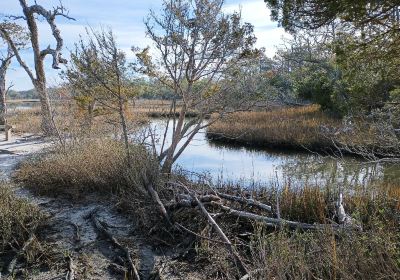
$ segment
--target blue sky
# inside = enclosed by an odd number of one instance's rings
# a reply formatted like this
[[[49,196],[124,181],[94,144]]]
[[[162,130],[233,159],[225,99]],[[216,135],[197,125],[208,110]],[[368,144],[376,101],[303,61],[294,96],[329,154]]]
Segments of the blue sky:
[[[100,26],[111,27],[116,35],[118,43],[120,48],[126,51],[128,55],[132,55],[130,49],[133,45],[141,47],[151,46],[151,42],[145,35],[145,31],[143,21],[150,9],[157,11],[161,11],[161,6],[162,0],[114,0],[110,1],[102,0],[62,0],[64,6],[68,8],[70,16],[75,18],[77,21],[70,21],[63,18],[58,18],[57,22],[65,42],[64,57],[67,57],[68,52],[73,48],[73,44],[78,40],[80,34],[85,34],[85,27],[90,25],[95,28]],[[241,9],[244,21],[253,24],[255,28],[255,34],[258,38],[257,47],[265,47],[267,55],[272,57],[275,51],[275,46],[280,45],[282,36],[287,36],[282,29],[277,27],[277,23],[270,20],[270,13],[262,0],[225,0],[224,12],[230,12]],[[26,73],[14,61],[8,73],[7,80],[8,84],[12,83],[15,90],[25,90],[33,87]],[[0,0],[0,14],[6,14],[21,15],[21,10],[18,0]],[[46,23],[39,23],[41,44],[44,49],[50,44],[54,45],[54,41],[51,35],[50,30]],[[51,62],[49,56],[46,65],[49,85],[56,85],[59,81],[59,71],[51,69]],[[58,4],[58,0],[38,0],[38,3],[48,8]],[[31,55],[28,51],[24,51],[23,56],[28,64],[32,65]],[[29,4],[34,0],[27,0]]]

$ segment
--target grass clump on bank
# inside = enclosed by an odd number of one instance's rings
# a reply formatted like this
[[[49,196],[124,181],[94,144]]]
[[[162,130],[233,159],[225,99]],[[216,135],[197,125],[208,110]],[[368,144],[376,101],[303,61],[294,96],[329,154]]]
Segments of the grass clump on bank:
[[[157,168],[153,173],[154,162],[144,147],[137,145],[133,145],[129,148],[132,157],[129,165],[125,148],[122,143],[112,140],[92,140],[77,145],[69,146],[62,148],[54,148],[28,161],[22,163],[16,174],[16,180],[36,192],[43,195],[61,195],[65,194],[77,197],[94,192],[104,194],[117,194],[139,186],[143,183],[142,178],[143,174],[147,174],[150,178],[156,180],[157,174]]]
[[[12,260],[19,256],[20,262],[22,258],[28,264],[32,264],[38,261],[38,256],[42,253],[40,249],[40,245],[34,236],[39,226],[43,224],[45,220],[45,216],[41,213],[37,207],[27,202],[26,200],[17,198],[9,187],[4,183],[0,183],[0,270],[5,276],[12,265]]]
[[[287,108],[280,108],[265,112],[258,111],[252,112],[239,112],[231,114],[213,124],[208,128],[207,135],[211,139],[224,142],[230,142],[244,144],[253,146],[274,147],[290,147],[297,148],[301,147],[314,148],[321,148],[331,144],[321,130],[322,126],[334,127],[339,125],[339,122],[323,113],[318,105],[310,105],[310,106]]]

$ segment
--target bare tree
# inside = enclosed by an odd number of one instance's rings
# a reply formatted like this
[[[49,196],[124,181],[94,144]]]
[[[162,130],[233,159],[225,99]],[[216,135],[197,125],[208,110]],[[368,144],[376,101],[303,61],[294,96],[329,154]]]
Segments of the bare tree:
[[[72,20],[68,15],[67,11],[63,5],[61,4],[51,10],[47,10],[42,6],[36,3],[32,5],[28,5],[26,0],[19,0],[23,12],[23,16],[10,16],[10,18],[15,20],[22,19],[26,22],[30,35],[29,37],[32,48],[34,61],[34,73],[22,58],[16,43],[10,33],[6,28],[0,27],[0,32],[11,48],[21,66],[26,71],[39,95],[41,103],[42,119],[42,128],[45,134],[50,135],[54,134],[55,130],[50,105],[46,82],[46,75],[44,65],[44,60],[47,55],[51,55],[53,59],[52,65],[53,69],[60,69],[59,65],[67,63],[67,61],[62,57],[61,52],[63,45],[63,40],[61,36],[61,33],[56,24],[55,20],[58,15]],[[39,42],[39,32],[37,22],[39,16],[44,18],[50,26],[53,36],[56,41],[56,48],[51,48],[50,45],[45,49],[41,50]]]
[[[152,59],[148,48],[137,54],[143,72],[149,76],[158,80],[173,91],[174,95],[170,114],[167,120],[166,132],[171,120],[172,138],[166,141],[167,133],[164,133],[161,149],[158,154],[164,172],[170,172],[173,164],[199,131],[212,123],[203,121],[212,114],[216,113],[220,116],[233,111],[243,109],[250,100],[252,92],[238,90],[234,68],[238,69],[240,65],[259,52],[252,48],[256,40],[253,34],[253,27],[249,24],[242,24],[241,15],[237,13],[226,15],[222,12],[223,0],[165,0],[163,4],[163,13],[160,17],[152,10],[145,23],[148,36],[151,38],[158,53],[157,59]],[[185,119],[188,112],[193,110],[197,112],[197,116],[189,120]],[[183,143],[178,149],[179,142]],[[167,148],[165,143],[170,143]],[[180,105],[176,106],[178,100]]]

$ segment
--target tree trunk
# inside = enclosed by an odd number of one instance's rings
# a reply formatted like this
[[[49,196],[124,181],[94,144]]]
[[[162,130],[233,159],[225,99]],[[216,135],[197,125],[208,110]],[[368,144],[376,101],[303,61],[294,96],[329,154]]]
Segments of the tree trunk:
[[[38,93],[41,105],[41,117],[42,115],[41,128],[45,135],[50,136],[54,135],[55,133],[55,129],[52,117],[52,113],[50,103],[49,97],[47,92],[46,83],[44,78],[40,79],[42,80],[37,80],[34,85],[37,92]]]
[[[120,119],[123,131],[123,136],[126,150],[128,162],[129,165],[131,160],[130,156],[129,141],[128,129],[127,127],[125,114],[124,109],[124,101],[121,95],[119,95],[118,99],[119,111]]]
[[[6,115],[7,111],[6,102],[6,93],[5,76],[5,72],[4,70],[4,74],[2,70],[0,70],[0,125],[2,125],[6,124]]]
[[[165,173],[171,173],[173,162],[174,164],[174,155],[178,144],[182,138],[181,134],[185,119],[186,111],[186,104],[183,104],[182,107],[179,117],[176,129],[173,133],[172,142],[170,146],[167,150],[167,154],[166,154],[164,162],[162,166],[162,172]]]

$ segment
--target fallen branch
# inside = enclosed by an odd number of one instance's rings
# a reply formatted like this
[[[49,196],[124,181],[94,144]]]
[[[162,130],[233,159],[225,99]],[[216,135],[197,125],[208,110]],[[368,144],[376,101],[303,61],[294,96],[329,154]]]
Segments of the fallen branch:
[[[213,202],[212,204],[218,206],[228,214],[242,218],[244,218],[262,222],[268,226],[278,227],[281,226],[287,226],[290,228],[298,228],[306,230],[314,230],[331,228],[336,229],[343,228],[339,225],[333,224],[311,224],[298,222],[282,219],[272,218],[263,216],[248,212],[236,210],[221,204]]]
[[[97,230],[103,234],[105,236],[112,242],[114,246],[121,250],[124,254],[127,262],[128,262],[128,279],[133,280],[140,280],[140,277],[138,271],[135,266],[129,252],[128,248],[127,248],[120,244],[116,238],[96,219],[94,211],[92,214],[91,212],[91,218],[93,223]]]
[[[168,214],[164,205],[159,197],[158,193],[155,191],[152,184],[148,179],[145,173],[143,171],[143,176],[144,184],[147,190],[152,198],[156,203],[158,206],[159,210],[166,220],[169,225],[172,225],[170,218]]]
[[[266,211],[270,212],[272,211],[272,207],[270,206],[254,200],[255,199],[248,199],[236,196],[234,196],[219,192],[215,193],[220,197],[227,200],[234,201],[240,203],[244,205],[253,206]]]

